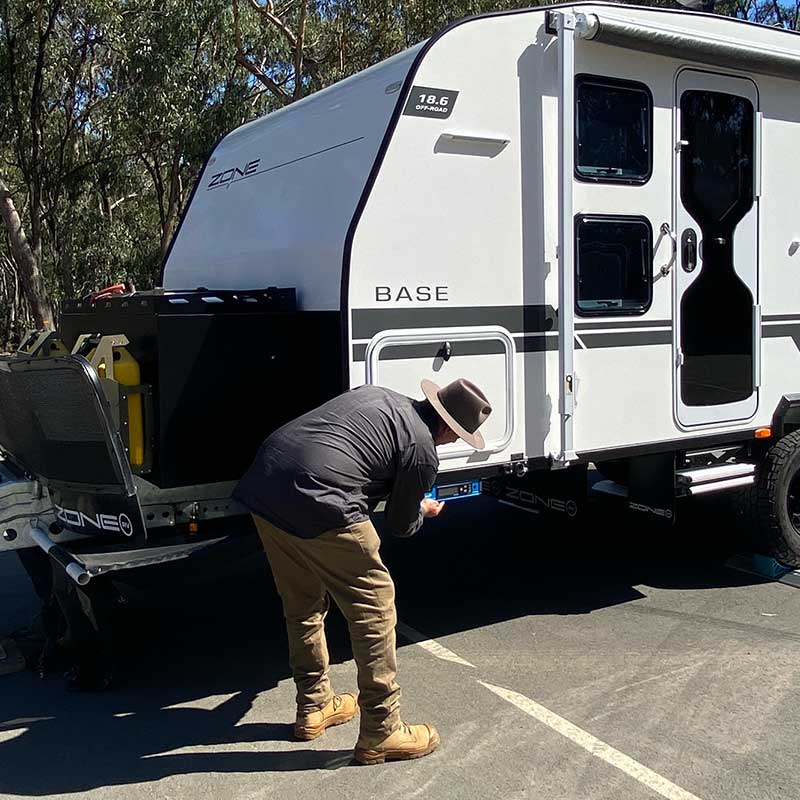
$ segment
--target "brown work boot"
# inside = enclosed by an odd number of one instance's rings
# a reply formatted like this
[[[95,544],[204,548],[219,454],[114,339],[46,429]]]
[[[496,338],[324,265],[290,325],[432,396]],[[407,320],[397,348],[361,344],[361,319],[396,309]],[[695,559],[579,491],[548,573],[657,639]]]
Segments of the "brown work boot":
[[[297,714],[294,730],[295,737],[300,740],[313,740],[323,734],[327,728],[343,724],[349,722],[358,712],[357,696],[351,693],[346,693],[339,695],[335,695],[323,708],[306,715]]]
[[[358,763],[366,765],[378,764],[394,760],[408,760],[424,757],[437,749],[440,743],[440,737],[435,727],[428,724],[408,725],[403,723],[400,728],[381,741],[374,743],[368,741],[361,735],[355,749],[354,758]]]

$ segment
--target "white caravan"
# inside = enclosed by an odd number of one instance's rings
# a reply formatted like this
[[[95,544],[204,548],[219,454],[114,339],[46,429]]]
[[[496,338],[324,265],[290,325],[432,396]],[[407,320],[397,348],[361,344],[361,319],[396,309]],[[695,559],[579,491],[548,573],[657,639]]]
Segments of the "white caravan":
[[[262,309],[258,286],[295,290],[281,311],[267,304],[236,349],[204,353],[189,332],[183,389],[211,368],[214,376],[192,384],[207,403],[214,386],[236,376],[239,397],[261,385],[261,368],[284,357],[286,375],[305,382],[284,417],[342,389],[374,382],[418,397],[420,380],[468,377],[484,389],[496,410],[485,427],[487,449],[478,453],[458,443],[442,450],[439,496],[470,496],[482,486],[508,502],[575,514],[581,506],[576,492],[591,461],[613,478],[598,488],[624,497],[633,512],[672,521],[676,497],[728,489],[744,500],[763,545],[788,564],[800,564],[800,398],[800,158],[800,37],[794,33],[713,15],[599,3],[575,4],[468,17],[404,53],[227,135],[211,153],[162,269],[162,291],[108,303],[107,315],[79,306],[65,347],[79,351],[80,331],[138,337],[129,317],[137,303],[158,316],[181,306],[209,315],[247,301]],[[165,546],[163,528],[242,512],[226,499],[234,474],[166,480],[119,456],[117,495],[135,499],[149,551]],[[35,483],[59,491],[54,531],[95,533],[101,516],[118,517],[113,501],[104,514],[65,478],[29,468]],[[34,359],[22,354],[4,368],[9,375],[70,362],[91,384],[93,368],[77,356]],[[174,405],[154,413],[153,463],[165,464],[177,456],[163,433]],[[41,523],[18,526],[5,548],[53,543]],[[107,416],[116,454],[129,447],[112,404]],[[266,430],[251,427],[250,454]],[[275,334],[277,314],[294,321]],[[159,394],[157,373],[143,393]],[[6,447],[23,467],[27,454]],[[48,519],[41,497],[36,519]]]

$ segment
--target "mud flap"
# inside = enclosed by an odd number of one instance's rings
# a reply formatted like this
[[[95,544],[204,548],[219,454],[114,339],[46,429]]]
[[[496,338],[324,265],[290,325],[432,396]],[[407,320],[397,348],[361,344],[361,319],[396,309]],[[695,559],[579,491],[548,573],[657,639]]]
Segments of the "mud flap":
[[[61,528],[83,534],[107,537],[125,542],[144,542],[146,530],[130,466],[120,435],[112,423],[110,409],[95,369],[79,355],[36,359],[0,358],[0,445],[29,473],[45,485],[54,504],[57,523]]]
[[[510,477],[495,479],[489,489],[489,493],[495,496],[502,503],[539,515],[550,515],[566,520],[577,519],[584,510],[587,498],[587,465],[578,465],[567,469],[552,471],[532,471],[521,477]]]
[[[675,454],[671,452],[632,457],[629,461],[628,486],[628,507],[633,517],[639,517],[649,525],[655,523],[669,528],[675,523]]]

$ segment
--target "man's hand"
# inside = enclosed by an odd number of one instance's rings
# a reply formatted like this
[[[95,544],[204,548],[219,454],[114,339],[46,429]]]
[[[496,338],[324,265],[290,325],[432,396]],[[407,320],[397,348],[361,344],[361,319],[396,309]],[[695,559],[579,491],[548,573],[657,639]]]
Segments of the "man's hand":
[[[424,518],[433,518],[438,516],[444,508],[445,504],[444,502],[434,500],[432,499],[426,498],[421,501],[421,507]]]

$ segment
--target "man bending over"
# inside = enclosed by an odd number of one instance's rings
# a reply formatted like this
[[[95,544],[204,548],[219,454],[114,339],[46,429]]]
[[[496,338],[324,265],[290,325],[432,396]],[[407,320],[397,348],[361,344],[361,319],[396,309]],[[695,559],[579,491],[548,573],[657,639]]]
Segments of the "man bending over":
[[[430,724],[408,725],[401,720],[399,708],[400,690],[396,682],[395,595],[392,579],[379,554],[380,539],[369,517],[380,500],[386,500],[386,529],[395,536],[408,537],[417,532],[425,518],[437,517],[444,504],[423,497],[434,485],[439,463],[436,447],[462,439],[477,450],[486,446],[478,429],[491,412],[491,405],[477,386],[461,378],[442,388],[425,379],[421,387],[426,399],[419,402],[383,387],[365,386],[345,393],[276,430],[263,442],[254,461],[235,489],[234,497],[252,512],[282,600],[288,634],[290,660],[297,689],[296,737],[311,740],[332,726],[348,722],[361,710],[360,732],[354,758],[363,765],[422,757],[434,751],[440,743],[438,731]],[[347,620],[358,674],[359,695],[333,693],[328,676],[329,659],[323,626],[330,595]]]

